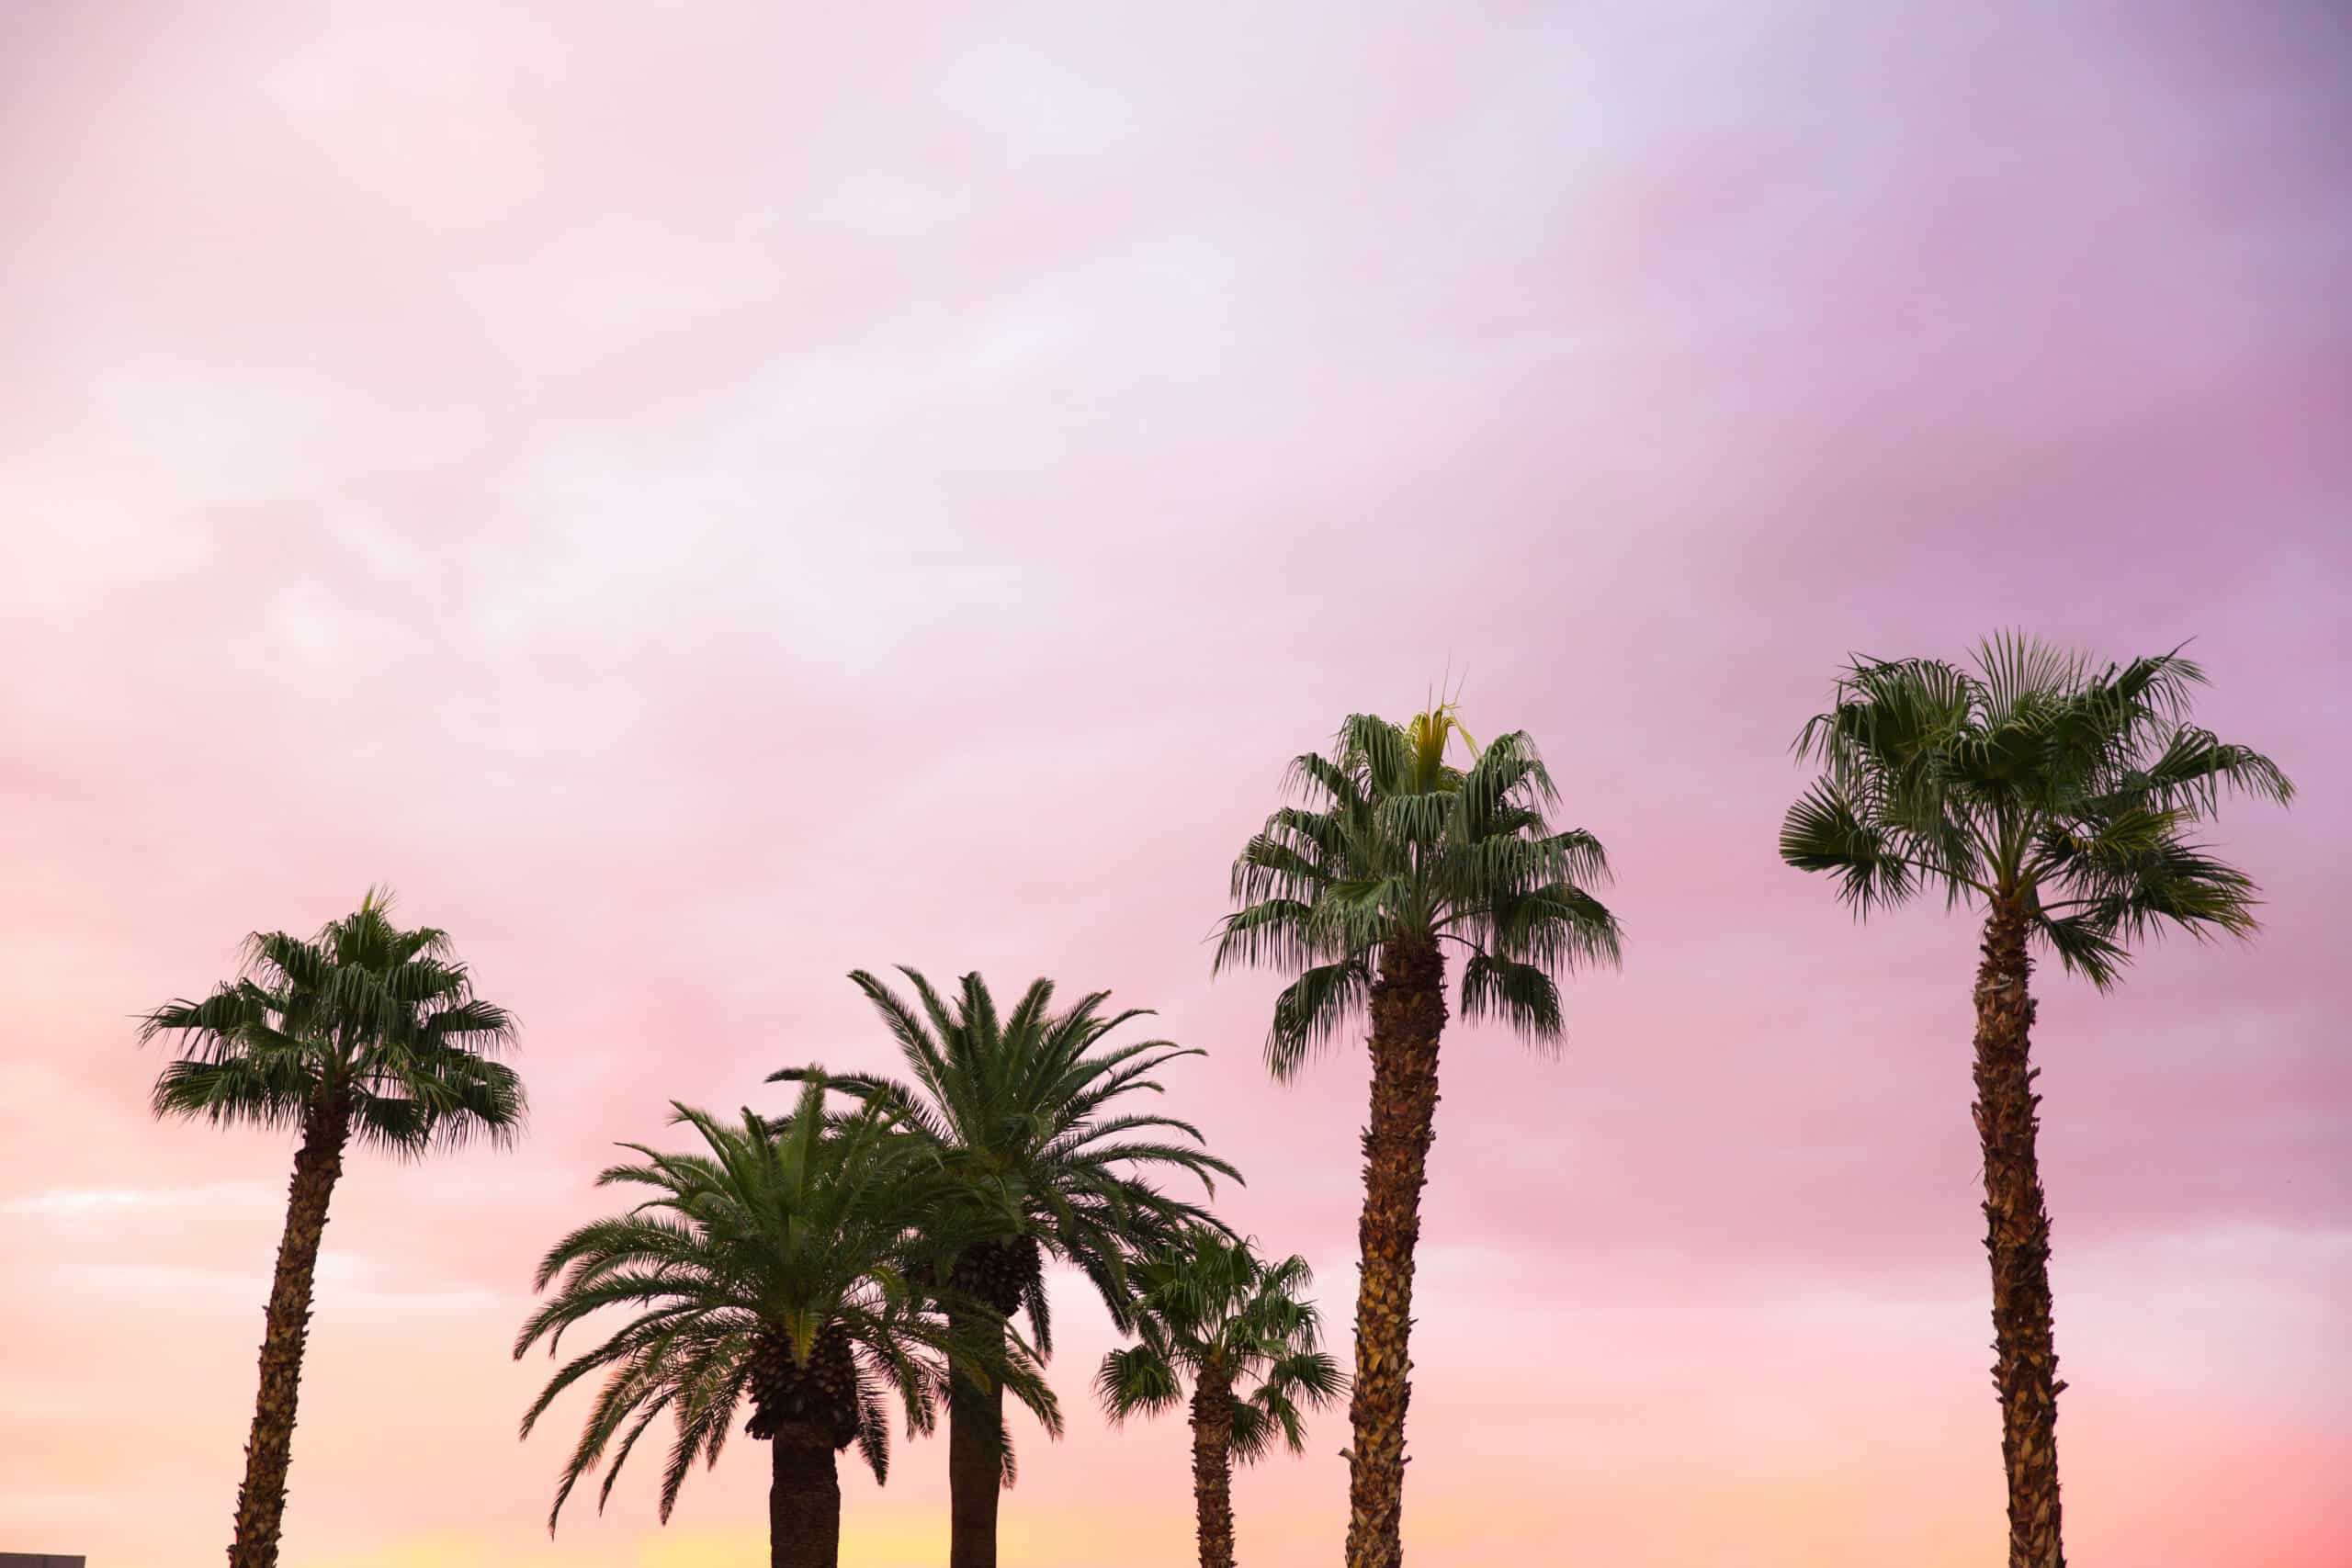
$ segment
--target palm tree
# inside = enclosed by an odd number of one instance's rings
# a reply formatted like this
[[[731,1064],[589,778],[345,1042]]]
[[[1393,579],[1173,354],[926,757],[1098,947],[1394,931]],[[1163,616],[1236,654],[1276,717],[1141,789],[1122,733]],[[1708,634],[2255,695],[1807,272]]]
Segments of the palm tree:
[[[1303,754],[1291,764],[1291,783],[1310,804],[1276,809],[1237,860],[1215,965],[1273,965],[1296,975],[1276,1000],[1265,1057],[1275,1077],[1289,1080],[1311,1055],[1368,1013],[1374,1073],[1364,1158],[1355,1364],[1351,1402],[1349,1568],[1394,1568],[1399,1562],[1411,1297],[1422,1188],[1437,1100],[1439,1039],[1446,1020],[1444,944],[1464,949],[1459,1003],[1465,1019],[1497,1016],[1540,1046],[1556,1043],[1563,1032],[1556,976],[1582,963],[1619,959],[1619,924],[1587,888],[1608,874],[1601,845],[1587,831],[1552,829],[1544,816],[1558,795],[1531,739],[1514,731],[1478,750],[1449,704],[1437,705],[1401,726],[1370,714],[1349,716],[1330,755]],[[1457,735],[1472,756],[1466,770],[1449,765],[1444,755]]]
[[[1025,1311],[1038,1355],[1051,1353],[1051,1317],[1042,1274],[1046,1258],[1068,1261],[1087,1275],[1122,1329],[1132,1322],[1126,1256],[1159,1245],[1205,1216],[1194,1205],[1161,1192],[1136,1172],[1172,1168],[1211,1186],[1216,1176],[1239,1177],[1228,1164],[1206,1153],[1201,1133],[1187,1122],[1114,1107],[1126,1095],[1162,1090],[1149,1075],[1170,1060],[1204,1054],[1154,1039],[1104,1047],[1105,1036],[1145,1011],[1103,1012],[1108,992],[1093,992],[1057,1013],[1052,982],[1037,979],[1005,1017],[979,975],[967,975],[952,1005],[917,971],[903,969],[918,1001],[911,1007],[868,972],[852,974],[895,1038],[913,1084],[865,1074],[831,1075],[821,1081],[887,1107],[911,1134],[931,1145],[954,1186],[957,1232],[967,1238],[943,1268],[925,1277],[960,1333],[981,1334]],[[999,1495],[1014,1478],[1001,1386],[956,1376],[948,1397],[952,1568],[995,1568]],[[785,1069],[769,1081],[811,1081],[811,1069]],[[987,1307],[992,1319],[974,1317],[972,1303]]]
[[[1197,1528],[1201,1568],[1233,1568],[1235,1549],[1230,1480],[1233,1464],[1256,1462],[1281,1442],[1294,1454],[1305,1451],[1301,1404],[1319,1407],[1337,1396],[1347,1382],[1335,1359],[1319,1348],[1319,1314],[1297,1293],[1312,1280],[1306,1260],[1295,1255],[1270,1266],[1249,1245],[1202,1228],[1159,1258],[1137,1265],[1135,1272],[1142,1295],[1136,1314],[1139,1344],[1106,1354],[1097,1378],[1098,1394],[1115,1425],[1133,1414],[1155,1414],[1179,1404],[1189,1382]]]
[[[2037,1158],[2038,1104],[2030,1059],[2031,947],[2041,945],[2102,990],[2117,981],[2133,943],[2173,925],[2198,936],[2253,931],[2254,884],[2188,837],[2229,789],[2286,802],[2292,785],[2270,760],[2186,722],[2191,691],[2205,676],[2178,652],[2096,669],[2081,656],[2007,635],[1982,645],[1970,670],[1930,660],[1855,660],[1836,682],[1832,708],[1806,723],[1795,749],[1824,772],[1787,814],[1779,847],[1792,866],[1836,874],[1841,897],[1860,917],[1928,891],[1985,912],[1975,989],[1974,1113],[1982,1151],[2012,1568],[2060,1568],[2063,1559],[2055,1422],[2058,1392],[2048,1275],[2049,1226]]]
[[[229,1556],[232,1568],[269,1568],[277,1562],[315,1268],[333,1193],[351,1141],[406,1156],[458,1145],[478,1134],[506,1143],[524,1118],[525,1092],[515,1073],[490,1056],[513,1042],[514,1023],[506,1011],[474,996],[467,967],[452,959],[447,933],[432,927],[403,931],[390,919],[390,895],[371,890],[356,911],[304,941],[281,931],[252,934],[243,973],[199,1001],[176,1000],[145,1015],[141,1039],[175,1035],[181,1052],[161,1073],[151,1096],[155,1115],[300,1131],[260,1356],[259,1389]]]
[[[878,1482],[888,1477],[889,1395],[901,1406],[910,1435],[928,1430],[949,1369],[1013,1393],[1057,1431],[1059,1413],[1024,1344],[980,1304],[959,1303],[963,1315],[992,1325],[995,1334],[964,1341],[928,1297],[909,1288],[907,1276],[941,1245],[938,1161],[872,1108],[848,1118],[828,1115],[821,1082],[809,1082],[790,1116],[773,1123],[746,1110],[739,1125],[677,1105],[674,1118],[700,1134],[704,1151],[678,1156],[625,1144],[643,1160],[606,1168],[597,1184],[643,1185],[655,1194],[626,1213],[585,1224],[560,1240],[541,1260],[535,1289],[562,1280],[517,1336],[516,1358],[543,1337],[554,1355],[564,1330],[611,1307],[631,1314],[601,1343],[562,1365],[522,1420],[525,1438],[561,1392],[593,1371],[605,1377],[556,1491],[549,1531],[576,1483],[611,1455],[599,1493],[600,1511],[637,1440],[666,1410],[677,1429],[661,1484],[659,1514],[665,1524],[694,1461],[716,1464],[741,1407],[749,1403],[748,1434],[771,1444],[770,1561],[774,1568],[834,1568],[839,1549],[838,1451],[854,1443]]]

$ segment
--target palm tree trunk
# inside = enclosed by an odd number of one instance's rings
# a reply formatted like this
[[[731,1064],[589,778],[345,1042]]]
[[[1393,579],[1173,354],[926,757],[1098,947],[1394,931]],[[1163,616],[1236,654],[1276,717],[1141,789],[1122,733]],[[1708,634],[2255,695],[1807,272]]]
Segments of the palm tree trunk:
[[[259,1386],[229,1558],[232,1568],[274,1568],[277,1561],[300,1377],[318,1257],[349,1130],[347,1109],[337,1100],[314,1104],[305,1120],[302,1142],[297,1153],[259,1359]]]
[[[1436,1105],[1439,1039],[1446,1018],[1442,957],[1432,939],[1385,943],[1370,1000],[1373,1079],[1369,1125],[1363,1136],[1365,1198],[1360,1224],[1361,1270],[1356,1314],[1356,1359],[1351,1398],[1351,1513],[1346,1551],[1347,1568],[1397,1568],[1402,1560],[1400,1530],[1409,1367],[1408,1344],[1419,1213]]]
[[[1230,1451],[1232,1433],[1232,1408],[1229,1386],[1220,1379],[1204,1371],[1197,1382],[1192,1404],[1194,1482],[1200,1568],[1235,1568],[1234,1521],[1230,1492]]]
[[[2026,919],[2015,908],[1996,903],[1986,924],[1975,994],[1975,1117],[1982,1150],[1996,1358],[1993,1373],[2002,1406],[2008,1501],[2010,1568],[2063,1568],[2059,1480],[2055,1443],[2056,1395],[2065,1385],[2057,1380],[2048,1269],[2049,1224],[2037,1158],[2038,1105],[2029,1057],[2032,1019]]]
[[[949,1568],[996,1568],[998,1516],[1003,1480],[1002,1436],[1004,1388],[1001,1380],[992,1380],[985,1391],[958,1376],[951,1382],[949,1403],[949,1474],[951,1495],[951,1535]],[[978,1331],[972,1325],[951,1322],[951,1330],[959,1339]]]
[[[772,1478],[770,1502],[771,1568],[838,1568],[841,1500],[835,1450],[820,1428],[801,1423],[781,1427],[772,1440]]]

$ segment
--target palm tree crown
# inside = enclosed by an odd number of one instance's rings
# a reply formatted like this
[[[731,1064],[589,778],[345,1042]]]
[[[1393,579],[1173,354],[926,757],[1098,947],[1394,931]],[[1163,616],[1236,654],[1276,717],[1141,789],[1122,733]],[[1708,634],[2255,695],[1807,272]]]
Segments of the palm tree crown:
[[[810,1081],[790,1116],[772,1122],[747,1110],[736,1124],[680,1105],[673,1117],[701,1136],[702,1152],[673,1155],[626,1144],[641,1160],[607,1168],[598,1184],[648,1187],[654,1194],[628,1213],[580,1226],[547,1252],[535,1288],[561,1282],[519,1332],[516,1357],[544,1337],[553,1356],[566,1329],[610,1307],[633,1310],[601,1343],[562,1365],[522,1420],[525,1437],[562,1391],[594,1371],[605,1379],[561,1477],[548,1527],[577,1482],[612,1453],[598,1498],[600,1507],[640,1435],[667,1411],[677,1428],[661,1485],[660,1514],[665,1523],[695,1460],[715,1465],[741,1407],[750,1404],[749,1434],[760,1438],[797,1438],[830,1451],[854,1444],[878,1481],[887,1475],[889,1439],[886,1396],[895,1396],[911,1434],[930,1429],[950,1368],[978,1382],[1000,1382],[1056,1431],[1059,1411],[1018,1335],[998,1334],[1005,1348],[959,1340],[930,1293],[910,1290],[907,1278],[954,1236],[942,1232],[938,1162],[876,1106],[847,1117],[828,1114],[822,1081]]]
[[[2031,936],[2102,988],[2114,982],[2134,942],[2165,927],[2245,935],[2254,929],[2255,886],[2188,836],[2229,789],[2287,802],[2293,785],[2268,758],[2186,721],[2189,694],[2206,677],[2177,651],[2097,670],[2081,655],[2007,635],[1983,644],[1969,670],[1934,660],[1855,660],[1836,684],[1834,706],[1804,726],[1796,749],[1824,773],[1786,815],[1780,852],[1792,867],[1837,874],[1843,898],[1860,915],[1938,888],[1951,904],[1981,900],[2023,918]]]
[[[372,890],[356,913],[327,924],[309,941],[277,931],[248,938],[246,972],[201,1000],[178,1000],[146,1014],[141,1038],[178,1035],[183,1052],[159,1077],[151,1095],[155,1114],[291,1128],[322,1107],[338,1111],[360,1143],[406,1154],[460,1143],[476,1134],[508,1141],[524,1119],[526,1099],[518,1075],[492,1056],[512,1043],[514,1024],[507,1011],[473,995],[467,966],[453,960],[447,933],[432,927],[404,931],[390,919],[389,896]]]
[[[1043,1255],[1067,1260],[1086,1273],[1123,1328],[1129,1322],[1126,1258],[1138,1247],[1206,1218],[1195,1205],[1158,1190],[1136,1172],[1159,1168],[1193,1176],[1212,1191],[1216,1176],[1240,1179],[1232,1166],[1206,1152],[1202,1133],[1189,1122],[1157,1113],[1112,1110],[1124,1096],[1164,1091],[1151,1074],[1170,1061],[1204,1053],[1156,1039],[1105,1046],[1105,1036],[1148,1010],[1103,1010],[1108,992],[1091,993],[1057,1013],[1052,982],[1035,980],[1005,1016],[978,974],[966,975],[952,1004],[920,972],[903,969],[917,996],[912,1007],[867,971],[851,976],[887,1022],[913,1085],[870,1074],[831,1074],[823,1081],[888,1107],[900,1125],[933,1147],[963,1210],[962,1232],[976,1240],[955,1263],[960,1278],[1006,1316],[1026,1310],[1040,1353],[1051,1351],[1051,1319],[1040,1273]],[[769,1081],[807,1081],[814,1069],[785,1069]]]
[[[1320,1323],[1316,1307],[1298,1294],[1312,1280],[1306,1260],[1295,1255],[1272,1264],[1259,1258],[1250,1244],[1195,1229],[1176,1247],[1135,1268],[1141,1296],[1136,1317],[1137,1345],[1108,1352],[1097,1376],[1097,1393],[1114,1422],[1170,1408],[1182,1399],[1186,1386],[1212,1389],[1227,1404],[1233,1459],[1245,1463],[1265,1457],[1278,1442],[1294,1453],[1305,1452],[1302,1404],[1319,1407],[1345,1390],[1346,1380],[1334,1359],[1319,1348]]]
[[[1515,730],[1478,750],[1447,703],[1399,725],[1369,714],[1350,716],[1332,753],[1295,758],[1290,782],[1308,804],[1277,808],[1235,862],[1230,887],[1238,909],[1222,923],[1215,964],[1277,965],[1297,973],[1277,1001],[1265,1048],[1271,1069],[1283,1078],[1363,1014],[1385,950],[1394,944],[1451,942],[1468,951],[1459,984],[1463,1016],[1498,1015],[1537,1043],[1557,1041],[1562,1028],[1556,974],[1588,961],[1617,962],[1621,938],[1616,919],[1587,889],[1609,876],[1604,852],[1589,832],[1553,829],[1545,816],[1559,795],[1529,736]],[[1456,736],[1473,754],[1466,770],[1449,764],[1445,752]]]

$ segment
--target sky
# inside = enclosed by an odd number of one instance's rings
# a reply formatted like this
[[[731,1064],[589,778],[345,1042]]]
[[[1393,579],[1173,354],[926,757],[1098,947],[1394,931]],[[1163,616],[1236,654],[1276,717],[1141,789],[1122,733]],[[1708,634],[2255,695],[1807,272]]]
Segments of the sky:
[[[538,1252],[609,1201],[590,1186],[616,1140],[662,1138],[668,1101],[779,1109],[773,1068],[890,1060],[846,973],[892,964],[1110,992],[1206,1055],[1169,1068],[1168,1095],[1250,1179],[1217,1200],[1235,1224],[1313,1263],[1336,1347],[1346,1350],[1366,1064],[1353,1048],[1277,1087],[1258,1057],[1277,976],[1209,974],[1230,858],[1343,716],[1457,687],[1473,734],[1526,728],[1615,864],[1626,963],[1572,983],[1557,1060],[1487,1029],[1450,1028],[1421,1247],[1406,1542],[1418,1567],[1573,1561],[1605,1568],[1958,1568],[1996,1561],[2005,1529],[1969,1080],[1971,923],[1931,904],[1860,924],[1774,853],[1795,732],[1849,655],[1953,655],[2008,626],[2120,659],[2196,639],[2205,723],[2273,754],[2304,788],[2292,808],[2233,805],[2214,838],[2267,891],[2257,942],[2157,945],[2110,996],[2046,970],[2039,1030],[2070,1541],[2086,1568],[2352,1562],[2352,1062],[2343,1024],[2352,626],[2352,27],[2330,5],[792,5],[0,4],[0,1551],[87,1552],[95,1568],[216,1562],[227,1536],[291,1149],[285,1136],[152,1122],[134,1015],[226,976],[249,930],[311,930],[384,882],[520,1017],[533,1122],[521,1146],[409,1166],[355,1156],[329,1226],[292,1471],[288,1568],[707,1568],[758,1560],[765,1465],[741,1443],[657,1526],[652,1465],[544,1529],[576,1402],[526,1444],[514,1429],[547,1364],[508,1359]],[[1063,1441],[1028,1433],[1003,1536],[1023,1568],[1191,1562],[1186,1437],[1177,1420],[1110,1431],[1087,1392],[1112,1330],[1074,1278],[1057,1278]],[[1334,1560],[1344,1530],[1344,1417],[1237,1483],[1242,1553],[1259,1563]],[[944,1558],[944,1451],[906,1445],[885,1489],[844,1463],[845,1563],[916,1568]]]

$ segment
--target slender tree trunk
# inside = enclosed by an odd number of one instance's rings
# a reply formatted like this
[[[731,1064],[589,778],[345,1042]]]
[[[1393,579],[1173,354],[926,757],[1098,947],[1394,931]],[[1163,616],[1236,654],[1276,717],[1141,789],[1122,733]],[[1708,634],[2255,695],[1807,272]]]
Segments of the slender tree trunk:
[[[316,1104],[308,1114],[290,1183],[288,1209],[259,1358],[259,1386],[229,1558],[232,1568],[274,1568],[277,1562],[301,1368],[310,1317],[316,1264],[349,1130],[347,1108],[337,1099]]]
[[[1004,1390],[1001,1381],[993,1380],[987,1390],[978,1389],[959,1376],[951,1383],[949,1402],[949,1473],[951,1495],[950,1568],[996,1568],[998,1515],[1003,1483],[1002,1429]],[[965,1334],[972,1331],[968,1323],[958,1326]]]
[[[821,1428],[801,1422],[780,1427],[772,1441],[772,1479],[770,1501],[770,1568],[838,1568],[841,1500],[835,1450]]]
[[[1192,1404],[1194,1483],[1200,1568],[1235,1568],[1234,1520],[1230,1492],[1232,1412],[1229,1384],[1205,1371],[1197,1382]]]
[[[1986,924],[1975,994],[1975,1118],[1982,1147],[1996,1359],[1993,1372],[2002,1408],[2008,1502],[2010,1568],[2063,1568],[2059,1477],[2055,1442],[2056,1396],[2064,1386],[2056,1374],[2048,1264],[2049,1227],[2036,1151],[2039,1098],[2031,1087],[2037,1073],[2029,1064],[2032,1017],[2026,920],[2015,908],[1996,904]]]
[[[1365,1198],[1360,1224],[1361,1270],[1356,1316],[1356,1359],[1351,1396],[1351,1513],[1346,1551],[1347,1568],[1398,1568],[1402,1559],[1400,1533],[1409,1367],[1408,1342],[1419,1204],[1438,1097],[1438,1046],[1445,1018],[1443,960],[1433,940],[1385,944],[1370,1000],[1373,1078],[1369,1125],[1363,1136]]]

